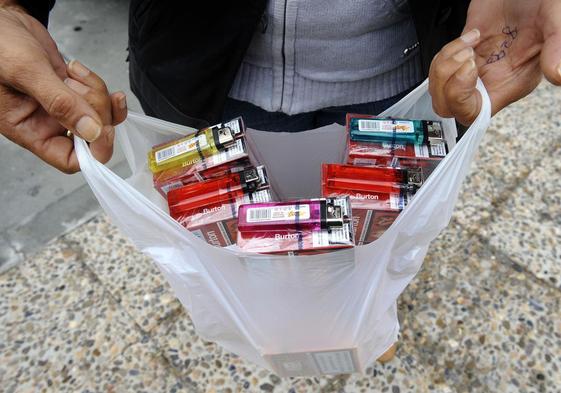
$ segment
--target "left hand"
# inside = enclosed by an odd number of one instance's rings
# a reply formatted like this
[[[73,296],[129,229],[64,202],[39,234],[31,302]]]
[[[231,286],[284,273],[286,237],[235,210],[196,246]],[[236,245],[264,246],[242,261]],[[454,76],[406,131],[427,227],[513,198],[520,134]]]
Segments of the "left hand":
[[[444,117],[455,117],[461,124],[468,125],[475,120],[481,108],[481,97],[475,87],[478,76],[482,79],[491,99],[493,115],[511,103],[516,101],[533,91],[540,81],[543,74],[552,84],[561,85],[561,0],[472,0],[468,11],[467,20],[463,35],[445,46],[433,60],[429,74],[429,88],[435,112]]]

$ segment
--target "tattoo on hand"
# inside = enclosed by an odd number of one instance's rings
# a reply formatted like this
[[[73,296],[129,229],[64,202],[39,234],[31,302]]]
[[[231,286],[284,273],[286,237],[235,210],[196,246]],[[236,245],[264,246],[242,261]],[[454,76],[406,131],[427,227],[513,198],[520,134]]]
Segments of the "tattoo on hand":
[[[511,28],[510,26],[506,26],[502,29],[502,33],[506,36],[505,40],[501,43],[500,48],[497,52],[493,51],[488,58],[486,63],[489,64],[494,63],[502,59],[507,55],[506,50],[512,46],[513,41],[517,38],[518,32],[517,27]]]

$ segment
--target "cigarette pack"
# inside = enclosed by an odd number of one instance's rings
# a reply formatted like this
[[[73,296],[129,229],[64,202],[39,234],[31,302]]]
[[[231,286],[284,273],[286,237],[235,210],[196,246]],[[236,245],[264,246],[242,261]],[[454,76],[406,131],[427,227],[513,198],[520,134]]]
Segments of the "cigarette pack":
[[[357,142],[381,142],[419,144],[425,144],[431,141],[440,141],[444,140],[444,135],[441,122],[437,121],[388,118],[379,118],[375,116],[367,115],[347,114],[347,127],[349,134],[351,140]]]
[[[219,178],[191,184],[169,191],[167,197],[170,215],[175,219],[179,219],[192,210],[211,203],[216,203],[234,198],[241,197],[246,194],[269,187],[269,185],[264,166],[248,169],[239,173],[235,173]]]
[[[426,178],[432,173],[439,163],[448,154],[448,147],[441,126],[439,122],[419,121],[412,122],[421,122],[425,130],[439,130],[437,131],[426,132],[427,137],[423,136],[424,143],[414,143],[397,139],[393,139],[381,138],[377,139],[373,136],[368,140],[354,140],[351,135],[352,129],[351,123],[355,120],[377,120],[373,116],[361,115],[347,115],[348,143],[348,163],[353,165],[370,166],[386,166],[408,168],[422,168]]]
[[[322,182],[326,187],[333,188],[347,189],[356,191],[379,192],[400,192],[404,190],[414,193],[425,181],[425,177],[422,168],[411,168],[407,169],[403,168],[385,167],[367,167],[339,164],[322,164]]]
[[[344,190],[336,189],[323,188],[322,193],[323,197],[339,197],[350,196],[352,211],[352,226],[356,245],[363,245],[374,241],[380,237],[399,215],[401,211],[406,205],[407,195],[394,194],[389,197],[392,199],[391,208],[379,202],[380,194],[362,193],[352,193]]]
[[[405,144],[382,142],[374,142],[370,143],[349,141],[348,152],[348,163],[357,166],[386,166],[406,168],[422,168],[425,178],[430,175],[448,152],[445,143],[441,143],[433,145],[429,144],[419,145]],[[432,148],[437,145],[436,149]]]
[[[249,168],[239,173],[232,173],[224,177],[191,184],[169,191],[167,196],[170,215],[181,224],[191,231],[211,244],[224,247],[235,244],[237,233],[237,217],[238,207],[242,204],[247,203],[268,202],[272,200],[268,181],[264,167]]]
[[[243,204],[254,203],[269,202],[273,200],[269,189],[263,189],[261,190],[239,196],[231,195],[229,199],[225,199],[219,202],[212,203],[205,205],[193,210],[188,214],[184,215],[179,219],[180,223],[197,236],[215,246],[224,247],[236,244],[237,238],[237,217],[239,206]]]
[[[352,209],[352,221],[356,244],[361,245],[369,243],[380,237],[396,218],[411,199],[417,189],[422,183],[424,179],[421,172],[397,168],[367,167],[355,167],[347,165],[331,164],[323,164],[322,169],[322,197],[336,197],[349,196]]]
[[[352,215],[349,197],[341,198],[324,198],[270,203],[248,204],[240,206],[238,217],[238,235],[237,244],[242,250],[263,253],[282,253],[333,249],[350,247],[354,246],[352,227],[350,219]]]
[[[239,147],[238,140],[244,137],[245,127],[241,117],[225,123],[220,123],[211,127],[199,130],[195,133],[179,139],[155,146],[152,149],[148,154],[148,162],[150,170],[154,173],[158,173],[169,169],[190,167],[210,157],[233,147]]]

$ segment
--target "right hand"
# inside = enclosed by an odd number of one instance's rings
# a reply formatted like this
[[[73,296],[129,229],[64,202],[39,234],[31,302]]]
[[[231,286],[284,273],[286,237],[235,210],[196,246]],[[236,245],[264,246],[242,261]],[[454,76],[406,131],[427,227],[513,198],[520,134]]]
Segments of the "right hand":
[[[73,173],[80,170],[75,152],[73,140],[66,136],[66,130],[70,130],[90,143],[92,154],[100,161],[105,163],[110,159],[113,149],[114,127],[126,118],[126,98],[123,92],[109,94],[103,80],[75,60],[66,65],[53,40],[43,25],[19,8],[0,6],[0,132],[9,139],[30,151],[49,164],[66,173]]]

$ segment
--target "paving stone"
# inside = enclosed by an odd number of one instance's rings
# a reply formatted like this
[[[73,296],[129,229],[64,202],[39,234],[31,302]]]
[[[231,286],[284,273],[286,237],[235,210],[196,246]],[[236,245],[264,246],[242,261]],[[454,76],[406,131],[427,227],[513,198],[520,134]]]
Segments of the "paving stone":
[[[418,351],[419,361],[427,371],[426,377],[432,387],[454,392],[486,392],[490,390],[501,392],[554,392],[561,383],[561,359],[558,352],[561,347],[561,326],[558,314],[561,304],[561,296],[558,290],[543,285],[531,275],[513,268],[512,264],[499,255],[495,255],[475,237],[471,238],[460,227],[450,227],[433,244],[421,271],[402,295],[399,302],[400,317],[402,324],[402,339]]]
[[[423,365],[419,362],[420,358],[417,349],[411,345],[411,341],[399,340],[398,347],[395,358],[391,361],[385,364],[376,362],[366,370],[364,375],[360,374],[342,375],[332,377],[326,376],[319,378],[322,392],[358,392],[362,393],[375,392],[393,392],[397,391],[404,392],[415,391],[417,392],[428,391],[429,387],[429,382],[426,377],[426,371]]]
[[[111,224],[105,215],[100,215],[85,225],[75,230],[66,236],[67,240],[76,244],[83,254],[83,260],[107,289],[123,307],[135,320],[144,331],[149,331],[155,327],[159,321],[176,312],[181,306],[171,291],[170,287],[151,259],[137,251],[133,244],[121,234],[117,228]]]
[[[182,382],[173,372],[168,363],[157,350],[150,341],[133,344],[120,355],[107,364],[104,369],[90,376],[86,382],[77,390],[82,393],[107,392],[144,392],[148,393],[163,392],[197,392],[191,386]]]
[[[561,211],[559,207],[561,203],[561,150],[557,150],[553,155],[552,159],[544,161],[542,165],[536,168],[505,203],[489,225],[484,228],[482,235],[489,238],[490,244],[518,264],[549,283],[561,288]]]
[[[60,242],[50,246],[43,252],[14,269],[0,276],[0,375],[5,391],[76,391],[76,382],[83,374],[94,372],[119,355],[130,344],[140,341],[141,335],[135,323],[99,284],[79,260],[79,255]]]
[[[298,392],[335,392],[339,391],[352,392],[388,391],[394,386],[399,386],[404,391],[421,387],[428,389],[423,367],[419,362],[420,358],[415,347],[411,347],[410,342],[401,342],[395,359],[387,364],[376,363],[367,369],[364,374],[302,378],[281,378],[269,371],[244,360],[213,343],[203,340],[196,332],[187,314],[183,312],[174,319],[166,321],[151,333],[162,353],[177,372],[201,392],[211,386],[218,392],[241,391]]]
[[[248,362],[212,343],[203,340],[195,331],[192,323],[187,314],[183,313],[174,319],[166,321],[153,332],[153,337],[163,354],[177,373],[183,377],[200,391],[204,391],[212,387],[216,392],[241,391],[298,392],[319,391],[319,380],[315,378],[280,378],[270,371]]]
[[[27,301],[31,299],[31,288],[28,281],[21,272],[21,268],[15,268],[7,272],[0,274],[0,305],[0,324],[3,325],[18,323],[25,320],[26,316],[29,311]],[[0,341],[0,351],[2,347],[2,343]]]
[[[514,188],[540,163],[544,156],[551,156],[554,150],[561,145],[561,135],[559,131],[561,124],[561,91],[544,81],[533,94],[508,107],[496,115],[479,148],[478,155],[462,188],[454,216],[460,223],[473,231],[477,230],[479,222],[488,220],[494,212],[496,207],[508,196],[510,189]]]
[[[0,317],[4,325],[10,326],[29,320],[38,321],[56,318],[62,312],[77,310],[91,306],[95,301],[104,296],[104,289],[95,282],[95,278],[82,263],[76,250],[69,247],[62,241],[51,245],[31,259],[26,260],[12,271],[0,275],[0,289],[4,294],[0,300]]]

